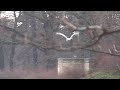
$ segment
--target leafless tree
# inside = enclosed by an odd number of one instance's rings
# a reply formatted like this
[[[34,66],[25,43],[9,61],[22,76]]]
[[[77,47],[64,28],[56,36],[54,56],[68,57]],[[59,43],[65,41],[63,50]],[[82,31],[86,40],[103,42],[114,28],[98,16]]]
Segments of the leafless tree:
[[[27,45],[28,44],[33,46],[33,53],[32,55],[35,66],[37,66],[38,60],[38,51],[42,51],[46,55],[47,63],[50,58],[51,58],[50,53],[51,55],[51,51],[66,52],[72,52],[78,50],[84,50],[96,53],[104,54],[107,55],[120,57],[119,51],[116,46],[117,45],[113,43],[110,45],[113,45],[113,50],[109,49],[106,49],[109,51],[105,51],[101,49],[103,47],[100,45],[105,43],[103,41],[108,38],[108,39],[115,36],[116,37],[116,42],[119,42],[118,38],[119,38],[119,35],[120,29],[118,26],[116,27],[110,24],[113,22],[110,17],[111,13],[113,13],[114,12],[100,11],[102,12],[94,11],[70,11],[30,11],[32,12],[24,11],[20,11],[18,17],[16,17],[16,11],[14,11],[14,17],[15,19],[14,24],[14,28],[11,28],[5,25],[1,24],[0,23],[0,27],[3,29],[0,29],[1,31],[3,30],[6,32],[12,33],[12,38],[11,36],[12,41],[11,46],[12,44],[10,59],[10,67],[13,68],[13,59],[15,52],[15,46],[14,44],[24,43],[24,41],[27,41]],[[81,38],[82,38],[80,42],[79,42],[77,46],[72,45],[73,42],[71,40],[71,47],[66,48],[62,48],[56,45],[54,38],[54,33],[55,33],[60,30],[59,26],[62,25],[64,29],[62,29],[66,32],[70,32],[71,33],[76,31],[81,33],[80,39]],[[19,22],[19,20],[22,20],[24,24],[28,24],[26,19],[26,21],[24,20],[25,16],[30,19],[28,20],[31,23],[26,27],[30,30],[29,25],[30,25],[32,32],[32,36],[28,35],[25,35],[24,32],[19,31],[21,30],[22,25],[18,27],[17,26],[17,22]],[[39,35],[36,33],[40,31],[44,32],[39,34],[41,36],[38,38],[37,36]],[[96,47],[100,49],[99,50],[95,49]],[[38,39],[41,38],[43,38],[40,40]],[[20,30],[16,30],[19,28]],[[87,34],[86,36],[83,34]],[[22,17],[22,19],[19,18]]]

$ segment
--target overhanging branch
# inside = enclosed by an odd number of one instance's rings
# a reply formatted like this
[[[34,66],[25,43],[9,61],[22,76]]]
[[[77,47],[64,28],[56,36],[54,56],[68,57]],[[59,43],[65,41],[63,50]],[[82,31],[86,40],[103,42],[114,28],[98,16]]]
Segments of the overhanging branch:
[[[44,51],[44,48],[41,48],[41,43],[37,41],[36,41],[32,38],[31,37],[27,37],[23,34],[18,31],[17,31],[14,29],[8,27],[4,25],[0,25],[0,27],[4,28],[5,29],[0,29],[1,30],[5,30],[9,32],[12,32],[21,37],[22,39],[17,40],[19,41],[23,40],[21,41],[24,42],[24,38],[26,38],[28,42],[28,44],[32,45],[39,49],[39,50]]]

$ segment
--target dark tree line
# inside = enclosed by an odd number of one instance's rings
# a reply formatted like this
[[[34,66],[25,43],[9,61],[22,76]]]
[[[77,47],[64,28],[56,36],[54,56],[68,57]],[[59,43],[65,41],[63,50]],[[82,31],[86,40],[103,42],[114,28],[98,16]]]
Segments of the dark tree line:
[[[16,12],[18,11],[12,11],[13,13],[14,20],[9,20],[5,18],[1,18],[0,25],[0,37],[4,39],[0,39],[0,67],[2,70],[5,66],[4,61],[5,61],[4,57],[6,57],[4,54],[4,48],[3,50],[4,45],[10,45],[10,51],[9,56],[10,56],[8,61],[9,63],[10,69],[13,70],[17,64],[15,64],[16,60],[21,58],[16,57],[17,53],[23,54],[15,50],[20,49],[20,47],[26,48],[23,46],[27,45],[30,49],[27,50],[29,51],[24,54],[27,54],[32,58],[31,62],[34,68],[38,66],[40,61],[47,63],[54,62],[51,60],[53,60],[63,55],[63,56],[66,55],[62,53],[67,53],[71,52],[71,56],[75,53],[73,52],[78,50],[85,53],[87,56],[88,52],[93,53],[101,53],[114,56],[120,56],[119,53],[111,53],[108,51],[101,51],[99,46],[98,45],[104,44],[106,42],[102,42],[107,38],[111,38],[113,34],[114,35],[118,37],[119,37],[120,28],[119,27],[118,23],[118,19],[116,20],[117,24],[115,26],[113,23],[113,19],[112,21],[111,15],[115,15],[113,14],[118,13],[120,12],[96,11],[22,11]],[[80,33],[80,40],[79,42],[74,39],[70,42],[66,42],[62,37],[60,41],[59,42],[60,37],[56,37],[55,33],[60,31],[62,33],[66,33],[67,36],[69,36],[75,31],[81,32]],[[117,45],[119,45],[119,39],[112,38],[115,43]],[[64,47],[65,44],[66,46],[66,43],[70,44],[70,47]],[[19,26],[17,24],[21,22],[23,23]],[[6,36],[1,34],[5,32],[7,36]],[[28,53],[32,48],[30,55]],[[11,41],[7,41],[7,38],[11,39],[9,40]],[[64,28],[60,28],[61,25]],[[58,42],[62,43],[64,44],[59,44]],[[77,43],[78,44],[73,44],[73,43]],[[114,44],[114,43],[111,43],[111,45]],[[43,53],[43,56],[39,56],[42,55]],[[118,15],[117,18],[119,18]],[[26,59],[23,60],[26,61]]]

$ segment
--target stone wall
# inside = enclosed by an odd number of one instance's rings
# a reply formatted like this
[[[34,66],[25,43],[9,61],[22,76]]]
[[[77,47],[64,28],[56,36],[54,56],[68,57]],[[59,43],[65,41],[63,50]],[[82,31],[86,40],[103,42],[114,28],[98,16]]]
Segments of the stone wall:
[[[74,78],[78,78],[85,75],[89,72],[89,59],[87,58],[88,59],[84,58],[83,59],[81,58],[58,58],[58,76],[61,77]]]

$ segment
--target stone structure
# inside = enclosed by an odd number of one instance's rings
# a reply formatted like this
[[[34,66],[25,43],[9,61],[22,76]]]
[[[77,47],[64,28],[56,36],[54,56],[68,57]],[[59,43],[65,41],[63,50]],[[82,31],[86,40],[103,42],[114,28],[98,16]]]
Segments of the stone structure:
[[[59,77],[67,75],[68,77],[68,73],[70,77],[70,74],[74,74],[78,75],[76,74],[84,75],[88,74],[89,70],[89,58],[58,58],[58,76],[61,76]]]

